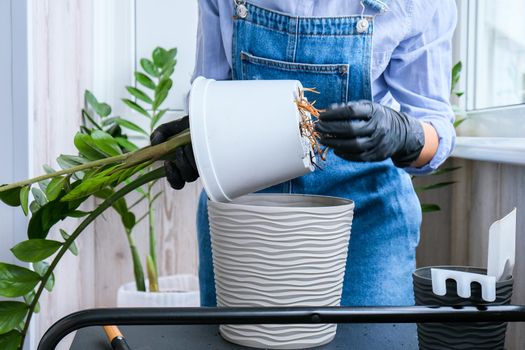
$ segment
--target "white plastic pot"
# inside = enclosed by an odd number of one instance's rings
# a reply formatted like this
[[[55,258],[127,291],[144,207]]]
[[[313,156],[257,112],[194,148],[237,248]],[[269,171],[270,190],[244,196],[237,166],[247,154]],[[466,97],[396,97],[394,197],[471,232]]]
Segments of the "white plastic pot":
[[[227,307],[320,306],[336,306],[340,305],[354,205],[350,200],[331,197],[279,194],[254,194],[241,197],[229,203],[208,202],[215,281],[218,305]],[[328,324],[307,325],[221,325],[220,330],[222,337],[231,342],[245,346],[276,349],[294,349],[314,347],[330,342],[336,335],[336,325]]]
[[[210,199],[221,202],[227,202],[239,196],[260,190],[306,174],[314,170],[312,148],[307,139],[301,135],[299,124],[301,119],[295,100],[302,86],[300,82],[291,80],[219,81],[199,77],[194,82],[191,90],[189,102],[190,126],[193,149],[201,181]]]
[[[197,277],[192,275],[174,275],[176,276],[159,277],[159,286],[160,292],[151,293],[149,292],[138,292],[134,281],[123,285],[119,288],[117,296],[117,307],[196,307],[200,306],[200,301],[199,282]]]

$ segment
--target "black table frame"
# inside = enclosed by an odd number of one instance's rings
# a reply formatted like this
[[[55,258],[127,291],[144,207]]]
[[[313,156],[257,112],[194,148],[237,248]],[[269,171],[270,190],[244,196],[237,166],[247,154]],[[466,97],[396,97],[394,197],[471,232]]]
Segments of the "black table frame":
[[[293,307],[267,308],[114,308],[85,310],[74,313],[63,318],[50,327],[39,343],[38,350],[53,350],[66,335],[85,327],[109,325],[125,326],[134,325],[188,325],[211,324],[301,324],[324,323],[428,323],[451,322],[525,322],[525,306],[517,305],[504,305],[500,306],[437,307],[431,306],[391,307]]]

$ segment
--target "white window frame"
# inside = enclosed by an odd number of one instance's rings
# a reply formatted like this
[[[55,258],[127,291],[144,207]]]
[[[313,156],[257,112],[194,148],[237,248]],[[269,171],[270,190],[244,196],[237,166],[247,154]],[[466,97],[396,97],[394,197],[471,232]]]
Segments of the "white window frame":
[[[2,127],[0,131],[0,146],[2,150],[0,157],[3,166],[0,172],[0,182],[9,183],[26,178],[31,172],[31,151],[30,142],[32,133],[30,113],[31,109],[31,69],[30,38],[31,28],[29,0],[0,0],[2,26],[2,32],[0,36],[0,72],[2,72],[2,83],[0,87],[0,104],[3,108],[2,121]],[[9,208],[2,204],[2,227],[0,231],[0,254],[2,261],[15,262],[13,255],[7,250],[15,244],[27,238],[27,219],[22,213],[20,208]],[[24,349],[36,348],[36,339],[34,339],[33,323],[32,322]]]
[[[477,37],[477,29],[480,24],[477,20],[478,14],[477,0],[457,0],[458,8],[458,25],[454,45],[455,50],[454,61],[461,60],[464,64],[464,69],[459,88],[465,92],[465,96],[460,101],[459,106],[467,110],[468,119],[458,129],[457,147],[452,155],[459,158],[525,165],[525,104],[474,110],[475,103],[474,88],[476,83],[477,67],[475,48]]]

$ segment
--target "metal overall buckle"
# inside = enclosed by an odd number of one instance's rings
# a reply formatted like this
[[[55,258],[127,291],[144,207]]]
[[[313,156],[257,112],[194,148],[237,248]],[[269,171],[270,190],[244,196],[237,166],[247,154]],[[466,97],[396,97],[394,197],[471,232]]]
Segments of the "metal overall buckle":
[[[236,13],[238,17],[243,19],[247,17],[248,13],[248,10],[246,5],[246,1],[242,0],[234,0],[234,2],[236,9]]]

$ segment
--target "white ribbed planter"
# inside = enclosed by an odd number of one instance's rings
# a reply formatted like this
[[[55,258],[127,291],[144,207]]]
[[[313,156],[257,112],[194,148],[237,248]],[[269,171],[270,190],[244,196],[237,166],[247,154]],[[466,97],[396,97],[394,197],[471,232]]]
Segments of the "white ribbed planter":
[[[333,197],[279,194],[254,194],[241,197],[229,203],[208,202],[217,301],[218,305],[228,307],[317,306],[339,306],[341,298],[354,205],[352,201]],[[336,325],[314,324],[310,325],[220,325],[221,334],[226,340],[245,346],[276,349],[297,349],[318,346],[330,342],[336,334]]]
[[[239,196],[257,191],[301,176],[314,170],[312,147],[307,138],[301,135],[300,126],[301,118],[296,102],[298,93],[302,87],[300,81],[288,80],[219,81],[197,77],[192,86],[189,102],[190,128],[193,149],[201,181],[209,197],[214,201],[227,202]]]
[[[160,292],[155,293],[145,292],[140,292],[136,290],[135,282],[131,282],[123,285],[119,288],[117,296],[117,307],[196,307],[200,306],[200,301],[199,282],[197,277],[192,275],[177,275],[173,276],[159,277],[159,286]]]

